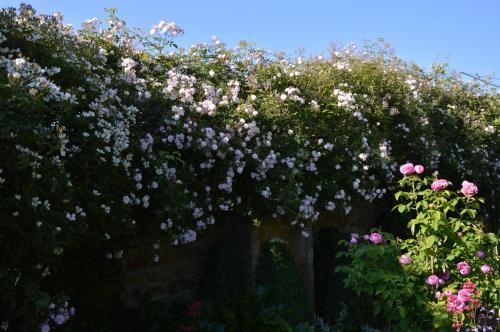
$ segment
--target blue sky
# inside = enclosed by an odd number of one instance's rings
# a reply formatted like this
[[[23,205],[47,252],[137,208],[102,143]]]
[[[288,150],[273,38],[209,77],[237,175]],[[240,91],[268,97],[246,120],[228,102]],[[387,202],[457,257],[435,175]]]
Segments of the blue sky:
[[[240,39],[255,42],[258,46],[271,50],[283,50],[292,55],[300,48],[304,48],[307,54],[328,54],[329,45],[333,42],[344,45],[350,42],[360,44],[365,40],[373,41],[382,37],[394,47],[398,55],[404,59],[413,61],[427,69],[432,63],[447,61],[452,69],[473,74],[493,74],[496,83],[500,83],[500,0],[467,1],[463,0],[342,0],[310,0],[306,1],[284,0],[249,0],[245,1],[225,0],[184,1],[158,0],[25,0],[39,11],[46,13],[58,11],[64,14],[65,22],[78,26],[86,19],[94,17],[105,18],[104,7],[116,7],[119,15],[131,26],[148,29],[160,20],[173,21],[185,29],[185,33],[177,42],[182,46],[188,46],[194,43],[208,41],[212,35],[218,36],[229,46],[235,46]],[[17,5],[23,1],[0,0],[1,7]]]

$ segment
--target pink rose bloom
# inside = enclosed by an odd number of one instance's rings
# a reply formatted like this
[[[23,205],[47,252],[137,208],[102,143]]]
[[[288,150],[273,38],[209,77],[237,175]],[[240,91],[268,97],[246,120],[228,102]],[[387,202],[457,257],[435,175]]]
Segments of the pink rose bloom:
[[[439,285],[439,277],[435,276],[437,275],[432,275],[428,277],[427,276],[426,282],[428,285],[435,286]]]
[[[465,289],[461,289],[458,293],[458,299],[463,302],[469,301],[471,298],[471,294],[469,290]]]
[[[424,172],[424,166],[420,165],[416,165],[414,168],[417,174],[420,174]]]
[[[437,191],[445,189],[449,184],[449,183],[447,180],[443,179],[438,179],[431,184],[431,188],[433,191]]]
[[[414,173],[415,171],[414,165],[412,163],[408,163],[401,166],[400,167],[400,172],[404,175],[406,175]]]
[[[408,265],[412,263],[412,262],[411,258],[405,255],[402,255],[399,260],[400,264],[404,265]]]
[[[481,269],[482,272],[486,274],[491,272],[491,267],[489,265],[485,264],[483,265],[482,265],[480,269]]]
[[[438,299],[442,297],[442,293],[439,291],[438,290],[435,294],[435,298]]]
[[[470,197],[471,197],[477,194],[478,193],[478,189],[476,185],[474,183],[466,181],[463,181],[462,183],[462,187],[461,191],[465,196]]]
[[[377,233],[371,233],[369,237],[369,239],[372,243],[377,244],[379,244],[383,242],[383,238],[381,234]]]
[[[471,272],[471,268],[469,264],[466,262],[459,262],[457,265],[457,269],[458,269],[460,274],[463,275],[467,275]]]

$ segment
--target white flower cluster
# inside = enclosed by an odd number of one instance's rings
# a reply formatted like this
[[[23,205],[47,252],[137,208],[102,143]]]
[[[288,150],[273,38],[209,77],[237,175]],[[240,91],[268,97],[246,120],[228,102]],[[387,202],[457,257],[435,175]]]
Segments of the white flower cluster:
[[[173,22],[160,21],[158,24],[153,25],[151,29],[150,30],[150,34],[152,35],[156,33],[167,34],[173,37],[183,33],[185,31]]]
[[[355,98],[353,94],[352,93],[343,91],[339,89],[334,89],[333,91],[333,95],[336,96],[338,101],[337,106],[341,108],[352,109],[354,108],[355,104]]]

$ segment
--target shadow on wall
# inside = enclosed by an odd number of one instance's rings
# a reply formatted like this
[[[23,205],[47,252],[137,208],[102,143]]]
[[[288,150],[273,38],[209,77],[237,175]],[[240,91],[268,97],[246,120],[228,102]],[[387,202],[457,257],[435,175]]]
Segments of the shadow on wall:
[[[151,249],[153,239],[143,239],[135,246],[137,254],[127,261],[126,302],[132,307],[137,306],[141,297],[145,294],[151,294],[152,300],[167,302],[179,301],[189,303],[201,296],[210,297],[217,295],[224,297],[235,288],[239,292],[253,288],[258,284],[258,266],[262,263],[261,255],[266,251],[270,250],[269,245],[276,237],[286,243],[287,253],[283,253],[294,265],[294,269],[298,270],[300,279],[307,292],[308,303],[312,304],[316,296],[316,308],[320,308],[324,305],[325,289],[328,289],[327,282],[331,274],[328,268],[332,261],[338,239],[352,231],[367,230],[378,222],[377,218],[387,209],[371,204],[356,207],[350,215],[342,217],[324,215],[318,223],[312,235],[308,238],[303,237],[299,229],[291,226],[284,220],[269,219],[256,224],[248,218],[240,215],[227,214],[220,216],[217,223],[199,234],[198,240],[190,244],[176,247],[164,244],[152,254]],[[214,280],[224,280],[225,287],[216,288],[212,287]],[[225,271],[227,265],[235,267],[233,271]],[[158,255],[158,262],[152,261],[153,254]],[[343,234],[338,229],[343,229]]]

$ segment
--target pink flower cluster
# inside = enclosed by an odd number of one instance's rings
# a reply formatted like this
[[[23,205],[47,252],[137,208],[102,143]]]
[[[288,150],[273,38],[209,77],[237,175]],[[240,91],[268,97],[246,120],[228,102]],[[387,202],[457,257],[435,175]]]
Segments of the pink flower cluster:
[[[458,269],[460,274],[462,275],[466,275],[470,274],[471,270],[471,266],[466,262],[459,262],[457,265],[457,269]],[[481,272],[485,274],[487,274],[491,272],[492,268],[487,264],[483,264],[480,268]]]
[[[373,233],[364,235],[363,238],[364,240],[372,242],[374,244],[379,244],[384,242],[383,236],[380,233],[374,232]],[[357,233],[352,233],[351,236],[350,244],[357,244],[359,239],[359,234]]]
[[[476,290],[476,286],[472,281],[467,281],[463,286],[463,288],[458,291],[458,295],[449,290],[445,291],[447,298],[446,308],[448,313],[453,313],[460,314],[466,311],[473,311],[473,309],[479,307],[480,304],[476,297],[480,295],[480,291]]]
[[[400,167],[400,171],[403,175],[407,175],[415,173],[420,174],[424,172],[424,167],[421,165],[417,165],[415,166],[411,163],[406,163]]]
[[[400,172],[404,175],[409,175],[415,173],[420,174],[424,172],[424,166],[420,165],[415,165],[412,163],[407,163],[399,167]],[[461,191],[465,197],[472,197],[478,193],[478,187],[474,183],[467,181],[463,181]],[[436,179],[431,185],[431,189],[434,191],[438,191],[446,189],[450,184],[448,180],[444,179]]]

